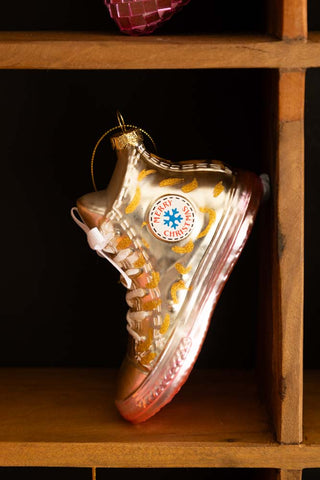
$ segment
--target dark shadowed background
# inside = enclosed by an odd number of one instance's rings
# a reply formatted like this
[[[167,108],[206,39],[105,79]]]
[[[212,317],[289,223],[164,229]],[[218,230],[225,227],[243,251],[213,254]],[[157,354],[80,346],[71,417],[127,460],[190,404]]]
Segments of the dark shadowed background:
[[[69,211],[78,197],[92,189],[90,174],[90,156],[95,143],[103,132],[116,124],[116,108],[120,109],[127,121],[142,127],[152,135],[162,157],[174,160],[201,158],[215,158],[261,173],[263,146],[264,73],[260,70],[182,71],[1,71],[3,127],[2,155],[5,160],[3,170],[4,225],[10,236],[10,245],[6,244],[8,236],[2,238],[1,261],[5,279],[1,309],[3,346],[0,350],[0,365],[88,365],[119,366],[126,344],[124,288],[118,283],[119,273],[89,249],[84,235],[71,219]],[[214,328],[210,332],[198,364],[206,366],[250,368],[254,365],[254,353],[257,298],[257,241],[255,230],[227,285],[216,312]],[[115,158],[107,139],[97,152],[95,174],[98,188],[105,188],[113,170]]]

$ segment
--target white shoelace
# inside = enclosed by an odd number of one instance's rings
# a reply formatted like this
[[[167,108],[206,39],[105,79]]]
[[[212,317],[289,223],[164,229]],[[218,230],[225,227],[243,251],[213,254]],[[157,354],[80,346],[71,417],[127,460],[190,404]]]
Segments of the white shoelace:
[[[126,260],[130,263],[136,259],[136,255],[128,248],[118,251],[116,249],[111,242],[114,237],[112,226],[109,232],[107,228],[105,233],[103,233],[96,227],[90,229],[83,220],[76,206],[71,209],[71,215],[76,224],[86,233],[89,246],[100,256],[109,261],[119,272],[124,279],[126,288],[130,290],[126,295],[126,301],[131,308],[134,304],[133,299],[139,297],[143,297],[147,293],[145,289],[139,288],[132,290],[131,289],[133,283],[130,276],[139,273],[140,270],[136,268],[130,268],[125,271],[123,269],[119,264]],[[127,311],[127,330],[138,343],[146,340],[146,337],[138,334],[134,329],[134,327],[140,326],[142,320],[143,320],[150,315],[150,311]],[[107,253],[112,253],[117,254],[112,259]]]
[[[108,245],[113,237],[114,236],[113,232],[110,232],[105,235],[102,234],[100,230],[96,227],[91,229],[86,225],[81,216],[77,208],[73,207],[71,210],[71,215],[76,224],[86,233],[88,243],[91,249],[95,250],[99,256],[101,256],[108,260],[120,273],[123,277],[126,283],[126,287],[130,289],[132,285],[132,280],[122,268],[116,262],[116,258],[124,251],[120,251],[118,255],[113,259],[105,252],[113,252],[113,248]],[[75,211],[79,217],[76,216]]]

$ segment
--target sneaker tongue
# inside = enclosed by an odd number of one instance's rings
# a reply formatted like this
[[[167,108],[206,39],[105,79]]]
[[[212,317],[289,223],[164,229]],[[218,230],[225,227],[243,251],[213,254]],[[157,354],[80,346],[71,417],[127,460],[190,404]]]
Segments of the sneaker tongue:
[[[138,146],[142,144],[143,142],[143,138],[141,132],[137,129],[131,129],[133,130],[124,131],[115,135],[111,137],[111,143],[113,148],[117,150],[121,150],[125,148],[125,147],[129,145],[134,146]]]

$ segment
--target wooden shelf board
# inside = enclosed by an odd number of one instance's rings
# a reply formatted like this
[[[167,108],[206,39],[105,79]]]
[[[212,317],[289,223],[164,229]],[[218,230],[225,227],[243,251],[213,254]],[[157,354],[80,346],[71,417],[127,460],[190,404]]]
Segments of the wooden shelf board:
[[[128,37],[118,34],[74,32],[4,32],[0,33],[0,68],[5,69],[163,69],[230,68],[308,68],[320,66],[320,32],[311,33],[308,41],[281,41],[272,36],[262,35],[240,35],[226,36],[212,35],[168,36]]]
[[[274,198],[276,211],[274,226],[275,237],[278,243],[274,252],[272,269],[273,273],[272,286],[276,285],[275,304],[274,328],[282,344],[279,350],[275,344],[276,365],[278,365],[276,384],[280,387],[273,392],[277,395],[278,423],[278,440],[284,443],[298,443],[303,440],[302,427],[303,392],[303,335],[304,261],[304,117],[305,91],[305,71],[281,71],[279,75],[278,90],[277,150],[277,166],[270,184],[277,186]]]
[[[0,384],[2,388],[0,403],[0,441],[97,442],[119,441],[124,442],[156,441],[160,439],[179,441],[198,441],[267,443],[273,440],[263,406],[259,401],[252,373],[247,372],[238,372],[208,371],[195,371],[174,401],[149,421],[139,426],[133,426],[119,416],[114,405],[114,391],[116,380],[115,371],[100,369],[0,369]]]
[[[253,373],[237,371],[193,371],[189,379],[175,399],[147,423],[132,426],[118,415],[113,402],[116,374],[113,370],[97,369],[31,369],[1,368],[0,373],[0,466],[67,466],[90,467],[221,467],[274,468],[298,469],[305,466],[320,467],[320,446],[290,445],[278,445],[270,428],[264,405],[260,402]]]
[[[0,465],[9,464],[13,465],[22,463],[34,465],[38,462],[88,465],[90,458],[94,459],[93,465],[120,466],[152,466],[156,463],[161,466],[179,462],[182,466],[192,458],[191,462],[202,463],[208,454],[214,462],[214,452],[218,450],[224,453],[238,445],[245,449],[248,445],[261,446],[272,444],[273,437],[263,405],[259,401],[253,375],[248,372],[222,372],[194,371],[185,386],[170,404],[145,424],[131,425],[120,417],[114,405],[114,392],[116,374],[113,370],[94,369],[0,369],[1,396],[0,401]],[[200,456],[195,458],[193,449],[195,445]],[[203,445],[204,451],[200,453]]]

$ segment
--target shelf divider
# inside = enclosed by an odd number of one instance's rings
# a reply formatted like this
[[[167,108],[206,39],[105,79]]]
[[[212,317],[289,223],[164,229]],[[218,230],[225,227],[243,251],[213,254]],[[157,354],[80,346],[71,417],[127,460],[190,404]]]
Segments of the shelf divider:
[[[278,480],[302,480],[302,470],[280,470],[279,472],[279,476]]]
[[[261,385],[273,418],[277,439],[280,443],[295,444],[302,442],[303,381],[303,303],[304,271],[304,108],[305,72],[301,70],[291,71],[282,70],[269,72],[269,86],[272,92],[269,104],[268,125],[273,124],[273,128],[266,132],[269,161],[268,171],[271,181],[271,197],[263,217],[262,248],[266,253],[262,258],[261,273],[261,310],[259,330],[258,369],[261,379]]]
[[[302,442],[303,382],[303,331],[304,267],[304,114],[305,92],[305,71],[286,71],[282,70],[279,74],[279,100],[278,135],[277,190],[276,194],[277,200],[277,250],[278,256],[274,265],[275,281],[279,288],[275,295],[277,299],[278,318],[280,322],[279,335],[281,348],[279,352],[279,378],[278,404],[280,411],[278,426],[278,438],[281,443],[297,443]]]
[[[306,40],[308,36],[307,13],[307,0],[271,0],[268,4],[269,33],[276,35],[279,38],[283,40]]]

